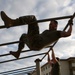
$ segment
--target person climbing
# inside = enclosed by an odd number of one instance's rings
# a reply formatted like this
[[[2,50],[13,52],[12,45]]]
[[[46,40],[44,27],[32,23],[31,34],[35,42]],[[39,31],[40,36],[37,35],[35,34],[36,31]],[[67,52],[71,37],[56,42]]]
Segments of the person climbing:
[[[67,37],[71,35],[72,29],[72,24],[73,24],[72,20],[70,20],[68,21],[69,27],[70,28],[66,31],[63,31],[57,30],[58,24],[59,23],[55,20],[51,20],[51,22],[49,24],[49,30],[47,30],[43,31],[40,35],[39,31],[39,27],[37,21],[36,23],[37,20],[35,16],[33,15],[22,16],[16,19],[12,19],[8,17],[4,11],[1,11],[1,17],[4,22],[5,26],[8,28],[12,26],[19,25],[29,24],[28,25],[28,30],[27,34],[23,33],[25,34],[22,34],[19,40],[20,41],[18,46],[18,50],[14,52],[12,51],[10,51],[10,55],[11,54],[18,59],[23,48],[24,48],[24,44],[26,44],[30,49],[31,50],[37,51],[35,50],[40,50],[45,47],[51,44],[60,38],[65,37]]]
[[[55,54],[53,48],[50,48],[52,52],[51,57],[52,55],[52,59],[51,61],[50,56],[48,52],[48,64],[50,64],[51,68],[52,66],[50,73],[52,75],[60,75],[60,63],[58,62],[60,62],[58,57],[55,57]]]

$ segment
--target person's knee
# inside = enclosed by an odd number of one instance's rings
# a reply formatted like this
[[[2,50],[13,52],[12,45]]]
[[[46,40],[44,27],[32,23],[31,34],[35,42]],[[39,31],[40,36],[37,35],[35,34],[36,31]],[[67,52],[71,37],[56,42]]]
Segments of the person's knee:
[[[24,40],[27,34],[23,33],[20,38],[20,40]]]
[[[22,37],[24,37],[28,34],[23,33],[21,36]]]
[[[35,15],[31,15],[31,19],[33,20],[37,20],[36,19]]]

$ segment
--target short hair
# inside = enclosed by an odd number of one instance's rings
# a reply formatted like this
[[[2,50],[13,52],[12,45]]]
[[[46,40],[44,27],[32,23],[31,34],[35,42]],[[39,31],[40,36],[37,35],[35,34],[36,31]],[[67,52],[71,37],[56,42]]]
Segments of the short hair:
[[[60,59],[57,57],[56,58],[59,62]]]
[[[50,20],[53,21],[58,25],[58,22],[55,20]]]

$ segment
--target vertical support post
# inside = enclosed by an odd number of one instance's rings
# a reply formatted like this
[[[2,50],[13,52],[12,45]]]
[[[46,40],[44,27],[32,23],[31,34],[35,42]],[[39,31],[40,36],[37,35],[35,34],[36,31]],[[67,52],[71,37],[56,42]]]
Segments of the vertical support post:
[[[41,75],[41,71],[40,62],[41,60],[40,59],[36,59],[35,61],[36,65],[36,73],[37,75]]]

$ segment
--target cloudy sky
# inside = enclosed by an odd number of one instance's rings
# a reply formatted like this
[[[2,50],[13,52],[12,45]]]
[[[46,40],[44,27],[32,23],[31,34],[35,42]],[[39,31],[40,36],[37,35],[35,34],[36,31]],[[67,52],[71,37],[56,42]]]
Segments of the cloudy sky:
[[[49,18],[59,17],[61,16],[65,16],[72,15],[75,11],[75,0],[0,0],[0,11],[5,11],[8,16],[13,19],[15,19],[21,16],[30,15],[35,15],[37,18],[37,20]],[[75,57],[75,51],[74,53],[75,47],[75,28],[74,30],[75,26],[74,24],[73,26],[72,36],[71,34],[71,36],[67,38],[63,38],[59,39],[58,43],[54,46],[54,50],[57,57],[58,56],[60,58],[66,59],[70,57]],[[8,28],[0,29],[0,44],[9,42],[18,41],[21,35],[21,34],[26,33],[27,33],[27,28],[28,28],[26,24],[25,26],[13,27],[6,29]],[[44,57],[43,56],[40,56],[36,57],[25,59],[9,62],[0,64],[0,72],[2,72],[16,69],[30,66],[35,65],[35,59],[40,58]],[[11,51],[16,51],[18,47],[18,44],[12,44],[14,45],[9,45],[0,47],[0,55],[8,53]],[[20,57],[24,57],[32,54],[35,54],[48,51],[48,48],[45,48],[40,51],[34,52],[34,51],[26,53],[22,53]],[[63,29],[67,23],[69,19],[65,19],[63,20],[59,20],[58,23],[59,23],[58,30],[63,30]],[[44,30],[48,29],[49,25],[48,26],[49,22],[42,22],[44,23],[39,23],[40,32],[41,34]],[[14,59],[15,58],[11,55],[3,57],[0,58],[0,62],[10,59]],[[1,26],[5,24],[3,22],[0,16],[0,24]],[[40,63],[43,64],[47,62],[47,58],[46,58]],[[28,48],[27,45],[24,49],[25,50],[29,49]],[[75,20],[74,18],[74,23],[75,25]]]

